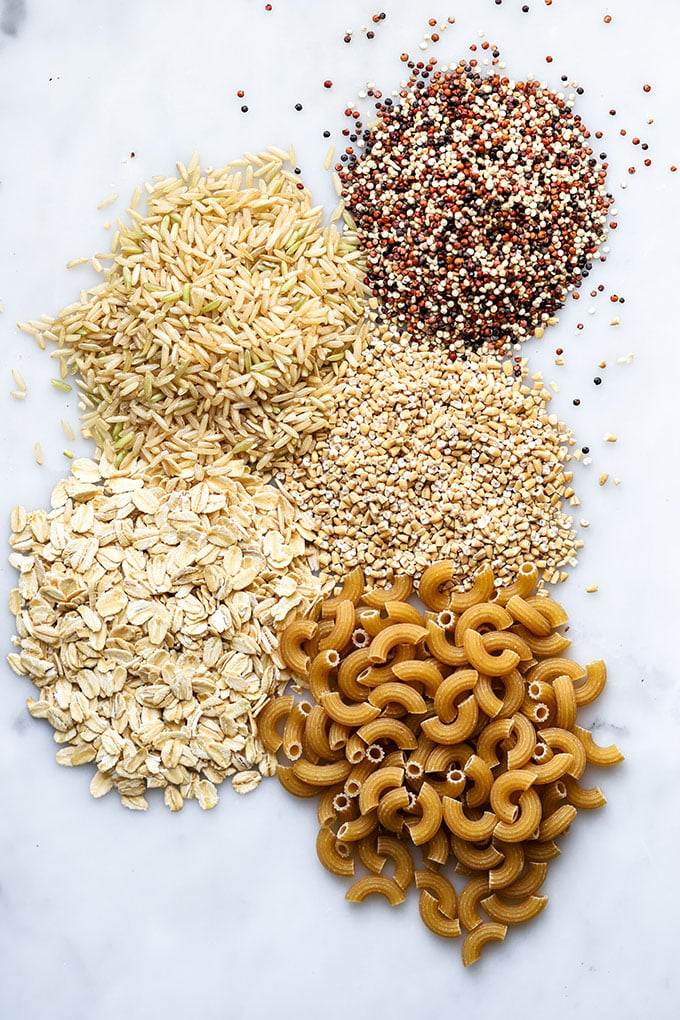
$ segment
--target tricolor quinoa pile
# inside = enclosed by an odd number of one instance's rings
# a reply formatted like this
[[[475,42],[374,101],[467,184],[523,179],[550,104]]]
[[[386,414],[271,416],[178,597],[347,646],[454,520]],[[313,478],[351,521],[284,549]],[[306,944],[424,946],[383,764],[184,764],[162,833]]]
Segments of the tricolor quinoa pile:
[[[445,71],[420,63],[395,104],[390,98],[378,104],[377,123],[363,135],[364,153],[350,156],[341,173],[344,198],[355,219],[367,258],[370,286],[398,327],[426,335],[448,348],[499,349],[543,330],[572,289],[588,273],[606,236],[607,212],[613,198],[606,192],[606,170],[593,155],[588,133],[569,101],[535,80],[515,81],[497,72],[484,77],[474,60]]]

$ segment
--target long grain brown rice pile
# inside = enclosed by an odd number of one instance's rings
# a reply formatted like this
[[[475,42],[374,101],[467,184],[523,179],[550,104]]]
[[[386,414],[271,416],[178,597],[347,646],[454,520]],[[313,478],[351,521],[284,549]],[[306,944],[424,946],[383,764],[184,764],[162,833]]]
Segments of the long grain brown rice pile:
[[[565,463],[573,435],[546,407],[551,396],[538,376],[528,385],[525,367],[516,379],[511,365],[472,354],[467,361],[451,361],[445,352],[418,346],[407,334],[398,340],[377,326],[358,370],[347,373],[335,390],[334,424],[298,462],[288,465],[279,478],[298,505],[313,516],[322,575],[338,578],[359,563],[370,579],[390,578],[399,571],[418,576],[427,563],[450,557],[459,566],[455,584],[467,584],[482,565],[491,566],[500,584],[511,578],[522,562],[533,561],[544,573],[544,578],[554,582],[567,578],[561,567],[574,561],[576,547],[571,517],[563,510],[562,499],[575,499]]]
[[[332,383],[349,348],[358,356],[364,339],[365,268],[352,236],[322,225],[322,207],[312,207],[309,194],[286,166],[282,149],[248,155],[222,169],[199,169],[197,156],[173,178],[158,177],[146,185],[147,211],[136,211],[141,189],[133,200],[129,225],[119,224],[104,282],[85,292],[55,318],[20,324],[42,344],[55,341],[63,378],[67,370],[79,372],[85,430],[118,466],[142,459],[148,471],[168,474],[178,481],[194,478],[195,468],[241,455],[261,470],[290,453],[309,450],[314,432],[327,425]]]
[[[278,652],[278,635],[287,621],[308,610],[320,591],[306,552],[304,521],[280,491],[253,478],[214,477],[180,491],[169,491],[164,479],[145,481],[139,464],[117,471],[103,457],[98,465],[92,460],[74,460],[70,476],[56,484],[49,511],[13,510],[10,562],[20,575],[9,601],[18,629],[9,663],[17,674],[30,677],[39,693],[28,701],[29,713],[52,724],[60,765],[96,764],[90,790],[96,798],[115,788],[128,808],[145,809],[147,788],[162,787],[167,806],[178,811],[186,799],[196,797],[204,809],[217,803],[216,785],[230,776],[237,792],[247,793],[276,768],[257,735],[255,718],[268,699],[280,691],[290,676]]]

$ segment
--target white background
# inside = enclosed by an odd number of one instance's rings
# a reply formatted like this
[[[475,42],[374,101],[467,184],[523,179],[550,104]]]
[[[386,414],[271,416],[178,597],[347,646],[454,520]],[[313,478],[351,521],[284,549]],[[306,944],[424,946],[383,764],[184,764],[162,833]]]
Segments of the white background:
[[[67,469],[64,438],[59,419],[77,423],[76,403],[50,387],[56,365],[14,326],[16,321],[55,312],[95,279],[89,267],[65,271],[66,260],[107,250],[106,220],[115,223],[135,185],[199,151],[205,164],[220,165],[247,149],[294,143],[305,182],[319,202],[336,202],[323,163],[328,146],[321,131],[344,127],[343,109],[368,79],[388,93],[402,75],[401,51],[416,54],[430,15],[458,20],[425,55],[456,62],[482,30],[502,47],[511,75],[546,77],[557,89],[562,72],[586,86],[577,108],[593,131],[603,128],[620,222],[606,267],[596,267],[588,284],[606,284],[605,298],[568,303],[557,328],[523,349],[561,387],[553,406],[592,450],[593,464],[576,470],[577,514],[591,520],[581,561],[559,593],[571,613],[575,658],[605,657],[611,679],[605,695],[583,717],[602,743],[619,742],[628,760],[619,769],[597,776],[610,801],[602,811],[578,816],[545,885],[551,901],[541,917],[488,951],[472,970],[461,968],[458,942],[439,941],[420,924],[415,894],[398,910],[383,903],[347,904],[344,883],[323,871],[315,858],[315,806],[289,798],[273,780],[245,799],[225,787],[219,806],[206,815],[193,802],[175,817],[156,799],[146,815],[127,813],[112,796],[96,803],[88,796],[89,771],[60,769],[48,724],[31,721],[24,704],[31,685],[0,668],[0,1015],[7,1020],[109,1020],[113,1018],[345,1018],[546,1012],[558,1020],[568,1017],[667,1020],[680,1014],[680,989],[675,944],[680,897],[677,877],[680,697],[674,634],[677,630],[678,367],[677,296],[680,282],[677,241],[680,176],[667,168],[679,159],[676,73],[680,18],[675,0],[619,0],[608,7],[592,0],[532,0],[525,16],[518,0],[458,0],[448,8],[437,3],[274,0],[271,14],[260,0],[30,0],[12,35],[18,3],[5,0],[0,17],[0,344],[4,467],[0,516],[6,534],[11,505],[47,506],[51,486]],[[629,142],[633,134],[649,141],[653,167],[629,177],[627,167],[643,157]],[[30,396],[22,405],[9,398],[13,365],[25,375]],[[389,15],[369,42],[358,29],[380,8]],[[2,645],[8,652],[13,620],[2,611]],[[605,469],[623,483],[599,489],[596,476]],[[112,209],[97,211],[96,204],[113,191],[122,197]],[[1,567],[3,594],[15,583],[11,569]],[[44,468],[32,460],[36,440],[46,452]],[[564,347],[566,367],[553,366],[556,346]],[[626,297],[624,306],[608,303],[611,291]],[[602,443],[605,430],[618,434],[617,445]],[[341,41],[347,27],[356,30],[350,46]],[[615,362],[634,351],[632,366]]]

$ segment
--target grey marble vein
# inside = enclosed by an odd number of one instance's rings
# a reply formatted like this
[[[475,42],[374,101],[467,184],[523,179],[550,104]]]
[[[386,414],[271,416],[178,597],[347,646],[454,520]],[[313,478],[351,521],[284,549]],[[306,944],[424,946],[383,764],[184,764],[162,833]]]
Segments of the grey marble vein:
[[[16,36],[24,21],[26,16],[26,5],[25,0],[3,0],[2,9],[2,13],[0,16],[0,31],[7,36]]]

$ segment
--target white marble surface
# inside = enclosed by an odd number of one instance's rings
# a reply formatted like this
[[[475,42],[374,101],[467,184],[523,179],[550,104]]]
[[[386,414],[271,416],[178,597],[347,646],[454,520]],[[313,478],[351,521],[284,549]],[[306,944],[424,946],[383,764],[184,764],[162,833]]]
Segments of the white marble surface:
[[[60,418],[76,423],[77,408],[49,385],[54,364],[14,327],[15,321],[57,310],[93,279],[90,269],[64,270],[67,259],[106,250],[105,220],[114,221],[136,184],[199,151],[214,166],[268,143],[295,144],[306,182],[323,203],[334,199],[322,166],[327,147],[321,130],[342,127],[342,108],[368,78],[388,87],[402,75],[398,53],[417,50],[430,14],[458,17],[434,52],[443,60],[460,59],[481,28],[501,44],[513,75],[574,74],[588,87],[578,108],[591,128],[604,127],[620,218],[608,263],[590,278],[627,298],[625,306],[572,301],[552,335],[524,349],[561,387],[554,404],[592,449],[593,464],[575,471],[582,515],[592,521],[581,562],[561,592],[572,616],[576,657],[606,657],[611,675],[607,693],[586,717],[604,743],[616,738],[628,756],[625,765],[600,779],[610,801],[604,810],[577,820],[548,879],[548,910],[467,972],[459,964],[459,944],[439,941],[419,923],[415,897],[396,911],[381,902],[358,907],[344,902],[345,886],[315,862],[315,811],[269,782],[245,799],[225,789],[216,811],[204,815],[194,803],[174,817],[157,800],[146,815],[129,814],[111,797],[100,803],[88,798],[88,771],[59,769],[49,728],[30,719],[24,706],[29,686],[4,667],[0,673],[0,1016],[5,1020],[110,1020],[116,1017],[286,1018],[407,1017],[546,1012],[556,1019],[669,1020],[680,1015],[680,984],[675,947],[679,894],[680,681],[671,637],[677,628],[678,371],[677,300],[680,283],[677,249],[679,176],[667,171],[679,158],[676,73],[680,14],[675,0],[615,0],[608,6],[588,0],[530,0],[531,13],[522,15],[520,0],[456,0],[450,6],[383,0],[387,17],[370,43],[358,30],[351,46],[341,43],[346,27],[359,28],[377,8],[366,3],[276,0],[269,15],[259,0],[0,0],[0,321],[4,475],[0,520],[7,522],[11,504],[46,505],[51,486],[66,468]],[[653,170],[627,175],[634,134],[649,139]],[[21,367],[30,389],[24,405],[10,400],[11,366]],[[620,488],[596,485],[601,469],[623,478]],[[113,209],[97,212],[96,203],[115,190],[122,198]],[[2,647],[8,650],[13,621],[1,611]],[[552,367],[555,346],[565,348],[566,368]],[[43,469],[32,462],[35,441],[46,450]],[[243,87],[250,113],[240,114],[236,90]],[[2,566],[3,593],[13,584],[12,570]],[[632,367],[615,364],[629,350],[636,354]],[[615,447],[601,442],[605,430],[620,436]],[[600,583],[597,596],[583,591],[590,582]]]

